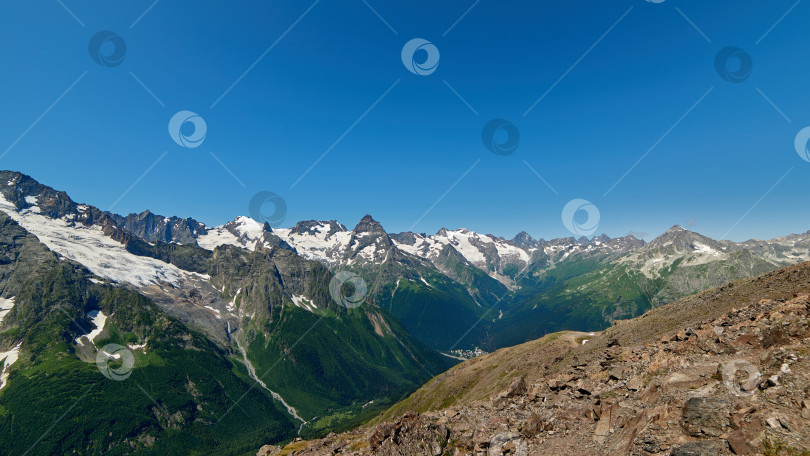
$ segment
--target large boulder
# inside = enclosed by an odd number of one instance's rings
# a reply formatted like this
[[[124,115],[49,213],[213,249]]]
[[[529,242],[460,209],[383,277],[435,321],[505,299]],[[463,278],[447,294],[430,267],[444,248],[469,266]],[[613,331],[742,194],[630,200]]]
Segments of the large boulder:
[[[731,402],[720,399],[697,398],[690,398],[683,408],[683,426],[685,431],[690,435],[694,437],[717,437],[723,434],[730,425],[729,412]]]

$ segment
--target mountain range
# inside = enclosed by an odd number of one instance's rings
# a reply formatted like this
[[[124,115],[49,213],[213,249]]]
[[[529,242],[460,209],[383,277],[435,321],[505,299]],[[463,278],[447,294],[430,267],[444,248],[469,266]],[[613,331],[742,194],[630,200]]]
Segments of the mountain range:
[[[810,232],[764,241],[716,241],[677,226],[648,243],[631,236],[536,240],[524,232],[509,240],[464,229],[390,234],[369,215],[351,229],[335,221],[303,221],[290,228],[275,228],[243,216],[216,228],[189,218],[165,217],[147,211],[123,216],[72,201],[68,196],[18,172],[0,171],[0,392],[0,446],[10,454],[48,454],[185,454],[204,451],[219,454],[246,454],[261,444],[345,429],[373,417],[459,361],[459,350],[479,347],[490,351],[536,339],[559,330],[597,331],[702,290],[810,259]],[[347,305],[344,298],[360,294],[358,305]],[[41,437],[42,423],[55,424]],[[345,289],[342,277],[357,278]],[[119,370],[128,376],[111,381]],[[112,365],[112,373],[99,367]]]
[[[147,241],[200,246],[209,250],[225,244],[254,250],[256,246],[285,248],[334,270],[350,270],[362,276],[368,284],[368,301],[391,312],[412,335],[439,351],[478,347],[488,350],[524,342],[561,329],[580,330],[602,329],[618,319],[629,318],[681,297],[740,278],[748,277],[810,259],[810,231],[769,240],[751,240],[743,242],[716,241],[676,225],[649,243],[630,235],[614,239],[604,235],[588,238],[533,239],[525,230],[509,240],[464,229],[441,229],[434,235],[413,232],[389,233],[368,214],[352,230],[337,221],[303,221],[290,228],[272,228],[244,216],[214,229],[194,220],[165,217],[146,212],[116,218],[123,228]]]

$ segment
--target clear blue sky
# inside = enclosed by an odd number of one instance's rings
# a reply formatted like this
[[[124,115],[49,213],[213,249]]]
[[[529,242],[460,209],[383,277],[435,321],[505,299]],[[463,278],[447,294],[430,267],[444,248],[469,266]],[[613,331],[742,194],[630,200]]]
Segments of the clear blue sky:
[[[510,238],[522,229],[537,237],[568,236],[559,214],[568,201],[579,197],[594,202],[602,215],[598,231],[615,237],[633,231],[655,235],[678,223],[713,237],[764,238],[810,229],[807,185],[810,167],[793,149],[794,136],[810,123],[808,4],[792,0],[757,2],[688,0],[644,1],[442,1],[321,0],[315,5],[308,0],[259,2],[137,1],[130,2],[14,0],[0,4],[0,141],[0,168],[21,171],[82,201],[123,214],[147,209],[166,215],[191,216],[213,226],[247,213],[251,197],[262,190],[281,194],[289,206],[285,226],[303,219],[336,219],[351,227],[368,212],[392,232],[411,229],[422,233],[461,226]],[[197,113],[207,122],[207,137],[198,148],[180,148],[168,134],[169,118],[182,109]],[[437,70],[426,77],[410,73],[401,62],[401,49],[412,37],[431,41],[441,53]],[[492,118],[504,118],[520,129],[520,145],[512,155],[494,155],[482,145],[481,131]],[[745,49],[754,61],[751,75],[743,84],[724,81],[715,70],[715,55],[728,45]],[[128,47],[122,64],[107,68],[91,60],[87,43],[101,29],[117,33]],[[606,196],[607,190],[671,128],[671,132]],[[292,189],[291,185],[342,136],[341,141]],[[120,197],[160,156],[164,156],[126,196]],[[792,171],[751,211],[752,206],[792,167]],[[559,194],[555,194],[525,164],[530,164]],[[68,92],[35,124],[37,120],[64,92]],[[526,111],[548,90],[548,94],[526,115]],[[233,171],[233,178],[212,155]]]

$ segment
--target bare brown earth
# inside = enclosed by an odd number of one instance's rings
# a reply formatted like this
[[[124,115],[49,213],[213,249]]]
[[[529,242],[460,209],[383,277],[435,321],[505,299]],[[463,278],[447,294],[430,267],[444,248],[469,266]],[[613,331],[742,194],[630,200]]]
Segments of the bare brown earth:
[[[585,333],[559,333],[464,362],[437,377],[363,428],[313,441],[296,441],[282,448],[266,446],[259,455],[574,455],[810,455],[810,263],[803,263],[750,279],[736,282],[657,308],[638,318],[622,321],[593,337]]]

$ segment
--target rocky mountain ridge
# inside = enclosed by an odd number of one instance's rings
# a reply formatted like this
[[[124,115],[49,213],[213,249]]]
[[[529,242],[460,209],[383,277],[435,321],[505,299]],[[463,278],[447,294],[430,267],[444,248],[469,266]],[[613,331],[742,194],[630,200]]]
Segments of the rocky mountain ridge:
[[[274,228],[246,217],[237,217],[234,221],[212,228],[188,218],[165,217],[147,212],[122,217],[72,202],[64,193],[55,191],[22,174],[4,173],[10,185],[0,186],[0,191],[20,212],[35,209],[54,220],[97,228],[133,252],[173,264],[185,270],[205,274],[205,269],[197,266],[208,252],[228,246],[255,251],[258,247],[286,249],[335,271],[344,270],[360,275],[367,283],[367,300],[391,312],[412,334],[438,350],[481,347],[489,350],[530,340],[560,329],[595,330],[608,326],[613,319],[635,316],[646,310],[728,281],[752,276],[810,258],[810,233],[791,235],[769,241],[748,241],[741,243],[714,240],[676,226],[649,243],[630,235],[614,239],[604,235],[591,238],[534,239],[524,231],[511,240],[462,229],[441,229],[434,235],[405,232],[390,235],[372,216],[365,216],[352,230],[335,221],[304,221],[291,228]],[[224,314],[228,298],[218,300],[210,289],[208,306]],[[178,295],[157,287],[152,296],[166,302],[177,301]],[[218,333],[218,341],[226,337],[224,326],[212,320],[207,326]],[[438,332],[435,322],[451,320],[457,324]]]

